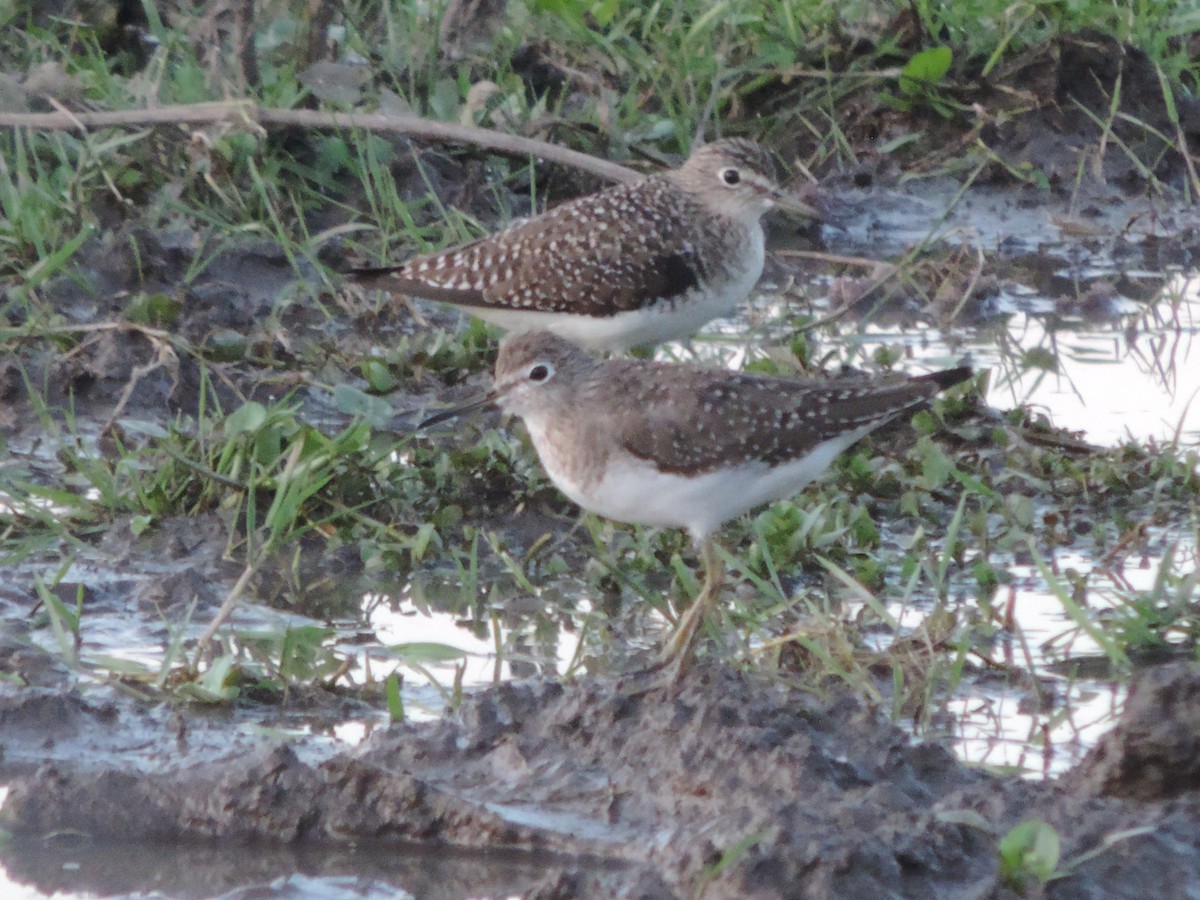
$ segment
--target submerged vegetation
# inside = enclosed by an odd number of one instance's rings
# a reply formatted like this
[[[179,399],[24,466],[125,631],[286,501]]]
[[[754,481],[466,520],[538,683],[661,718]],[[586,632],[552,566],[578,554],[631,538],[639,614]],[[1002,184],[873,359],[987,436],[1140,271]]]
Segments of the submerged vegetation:
[[[247,97],[259,108],[375,111],[533,136],[643,168],[683,154],[698,134],[751,133],[777,151],[793,184],[812,178],[847,189],[952,175],[964,186],[997,185],[1086,211],[1106,179],[1163,205],[1191,202],[1200,187],[1186,141],[1200,78],[1196,13],[1176,3],[989,4],[647,3],[534,0],[478,20],[416,3],[247,4],[242,12],[147,3],[12,4],[4,13],[4,113],[0,163],[0,564],[8,574],[7,620],[37,611],[22,639],[55,657],[55,665],[146,694],[213,702],[278,698],[313,684],[362,693],[378,708],[403,716],[398,672],[433,680],[449,703],[462,695],[462,650],[451,641],[351,642],[378,606],[435,608],[459,619],[517,673],[532,665],[567,674],[624,668],[697,589],[685,537],[585,518],[552,488],[517,430],[492,417],[418,433],[420,411],[480,383],[493,362],[496,333],[432,307],[401,308],[345,290],[337,273],[352,259],[374,261],[456,243],[598,182],[563,167],[359,128],[262,127],[249,107],[188,127],[153,122],[154,109]],[[855,262],[789,235],[782,309],[749,331],[747,369],[805,372],[846,364],[886,372],[912,351],[907,341],[866,338],[897,315],[951,355],[966,341],[993,347],[972,386],[846,453],[830,479],[727,527],[725,564],[738,580],[709,652],[819,687],[844,682],[897,718],[934,731],[957,690],[998,677],[1051,703],[1045,679],[1125,679],[1141,662],[1196,654],[1197,447],[1182,420],[1175,439],[1100,447],[1057,429],[1027,400],[1029,380],[1063,374],[1061,347],[1016,343],[988,304],[1027,273],[1008,255],[954,244],[933,230],[860,279]],[[1193,302],[1161,277],[1106,323],[1149,332]],[[88,633],[96,617],[156,616],[156,658],[122,656]],[[1034,640],[1024,633],[1012,597],[1033,579],[1059,607],[1060,633]],[[20,116],[63,109],[125,113],[120,126],[34,130]],[[1074,279],[1045,332],[1104,303],[1102,279]],[[1163,265],[1194,275],[1195,251],[1166,229],[1153,247]],[[241,626],[237,605],[271,604],[298,617]],[[1054,117],[1064,141],[1037,147],[1030,136]],[[729,339],[709,334],[694,353],[729,351]],[[141,587],[95,575],[119,564]]]

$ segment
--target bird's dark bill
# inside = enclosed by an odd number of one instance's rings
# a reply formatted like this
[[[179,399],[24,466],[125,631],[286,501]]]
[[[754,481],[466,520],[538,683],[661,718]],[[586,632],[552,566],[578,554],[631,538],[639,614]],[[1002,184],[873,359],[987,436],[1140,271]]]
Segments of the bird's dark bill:
[[[431,426],[457,417],[471,411],[493,404],[496,399],[494,393],[489,393],[460,405],[440,411],[428,417],[419,423],[418,429],[423,429]]]

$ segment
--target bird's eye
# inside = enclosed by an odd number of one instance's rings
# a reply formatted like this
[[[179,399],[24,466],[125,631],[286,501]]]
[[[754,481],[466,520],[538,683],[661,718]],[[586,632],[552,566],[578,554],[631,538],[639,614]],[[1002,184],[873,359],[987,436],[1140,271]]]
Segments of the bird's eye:
[[[736,185],[740,182],[741,178],[739,171],[735,168],[726,168],[720,172],[720,177],[724,184],[731,186]]]
[[[533,382],[540,383],[548,380],[552,373],[552,369],[548,364],[540,363],[535,365],[529,370],[528,379]]]

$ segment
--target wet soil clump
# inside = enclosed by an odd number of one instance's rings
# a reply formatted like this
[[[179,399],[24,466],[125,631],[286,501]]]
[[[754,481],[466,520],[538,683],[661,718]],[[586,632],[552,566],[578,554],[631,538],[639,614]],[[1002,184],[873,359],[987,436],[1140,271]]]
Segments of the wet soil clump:
[[[1147,710],[1158,709],[1155,733],[1174,736],[1161,758],[1196,744],[1198,718],[1188,713],[1200,693],[1200,668],[1179,664],[1161,668],[1137,685],[1124,720],[1075,773],[1055,782],[1036,783],[965,767],[938,745],[914,743],[848,694],[821,698],[725,666],[703,666],[676,690],[647,679],[531,680],[501,684],[467,700],[456,715],[434,722],[393,726],[355,750],[318,759],[299,742],[141,774],[111,762],[89,765],[86,756],[55,762],[13,782],[3,825],[22,837],[81,832],[90,841],[262,842],[264,846],[427,845],[523,852],[542,861],[536,881],[525,871],[518,889],[527,896],[544,897],[705,897],[1014,897],[1022,876],[1002,872],[997,849],[1000,838],[1021,821],[1043,820],[1058,832],[1069,874],[1044,886],[1047,897],[1162,895],[1161,886],[1200,880],[1200,806],[1194,801],[1194,779],[1156,779],[1153,792],[1117,778],[1113,759],[1135,760],[1146,739]],[[117,730],[149,727],[119,705],[87,720]],[[17,715],[5,718],[6,730],[34,727]]]
[[[1184,666],[1168,666],[1147,671],[1135,682],[1125,703],[1121,727],[1103,736],[1069,777],[1068,783],[1084,792],[1146,801],[1167,800],[1174,797],[1194,795],[1200,788],[1200,730],[1194,723],[1200,723],[1200,680],[1191,668]]]

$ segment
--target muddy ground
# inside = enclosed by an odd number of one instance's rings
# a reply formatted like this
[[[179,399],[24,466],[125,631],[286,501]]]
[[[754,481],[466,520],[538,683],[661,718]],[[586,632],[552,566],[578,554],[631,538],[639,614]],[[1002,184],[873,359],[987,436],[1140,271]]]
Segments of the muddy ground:
[[[913,743],[859,700],[834,690],[818,697],[720,663],[703,665],[676,693],[633,676],[519,680],[480,691],[443,720],[382,727],[379,697],[309,687],[260,705],[249,692],[235,704],[211,707],[173,703],[120,679],[92,683],[30,637],[35,575],[50,571],[60,558],[51,550],[11,567],[1,584],[0,778],[8,784],[0,857],[11,878],[41,890],[205,896],[255,883],[284,896],[280,878],[303,896],[307,877],[360,896],[387,896],[402,888],[421,898],[517,894],[530,897],[1009,897],[1185,897],[1200,883],[1200,807],[1197,803],[1200,673],[1193,665],[1152,669],[1136,683],[1121,720],[1076,769],[1054,781],[1034,782],[963,766],[943,747]],[[115,209],[77,257],[89,289],[72,276],[49,285],[44,298],[83,335],[69,353],[30,342],[19,359],[0,359],[0,432],[29,477],[53,483],[61,447],[39,456],[45,424],[27,389],[32,384],[52,410],[70,406],[87,454],[111,451],[113,417],[163,422],[197,410],[202,364],[226,408],[297,387],[308,419],[333,429],[351,418],[309,383],[317,374],[364,387],[350,372],[373,347],[460,325],[456,315],[423,307],[424,320],[335,291],[322,296],[327,307],[277,301],[298,279],[286,255],[273,245],[246,243],[213,250],[210,233],[188,220],[141,222]],[[995,252],[964,314],[968,321],[988,321],[991,298],[1013,279],[1104,317],[1107,300],[1153,289],[1110,277],[1052,285],[1062,259],[1094,253],[1128,268],[1195,268],[1199,222],[1193,208],[1148,194],[1126,157],[1113,151],[1101,160],[1107,178],[1073,185],[1081,148],[1095,146],[1093,121],[1064,104],[985,134],[1014,165],[1030,157],[1052,178],[1049,188],[1008,181],[998,167],[954,214],[982,228]],[[125,521],[98,523],[74,549],[87,563],[56,588],[66,601],[82,589],[91,619],[161,647],[173,617],[195,602],[198,620],[212,613],[240,568],[224,557],[229,523],[214,515],[166,520],[134,540]],[[900,188],[898,174],[864,156],[863,167],[826,184],[840,205],[841,230],[775,225],[777,243],[845,253],[886,246],[917,218],[928,225],[930,198],[953,193],[949,180]],[[1024,871],[1001,872],[998,844],[1014,825],[1044,819],[1062,838],[1060,877],[1043,886]],[[160,292],[183,300],[174,330],[208,356],[175,355],[153,329],[126,321],[129,295]],[[1099,58],[1069,49],[1032,69],[1050,97],[1068,84],[1112,83]],[[306,549],[302,581],[335,574],[340,597],[364,574],[354,552],[318,544]],[[421,362],[392,407],[417,409],[442,398],[464,378]],[[481,170],[469,159],[432,151],[423,158],[438,187],[468,195]],[[1162,125],[1156,82],[1127,78],[1122,97],[1131,113]],[[820,263],[780,256],[768,277],[807,283],[827,274]],[[895,320],[936,326],[943,309],[896,297]],[[363,746],[347,752],[327,737],[347,719],[376,728]],[[1179,157],[1149,147],[1168,185],[1184,177]],[[427,190],[418,171],[395,169],[402,196]],[[262,601],[287,592],[267,574],[251,593]],[[514,512],[491,483],[477,488],[502,516]],[[321,250],[328,262],[345,266],[336,242]],[[836,288],[851,302],[860,286],[846,278]],[[1036,265],[1043,227],[1051,265]],[[196,278],[188,270],[202,252],[212,260]],[[416,415],[396,415],[389,427],[409,429]],[[1184,129],[1195,128],[1195,110],[1183,107]],[[881,142],[890,121],[873,122]]]
[[[387,882],[373,851],[444,845],[499,853],[500,872],[483,856],[456,879],[446,858],[436,870],[440,884],[397,877],[397,884],[423,897],[511,894],[540,898],[639,897],[1003,897],[1042,889],[1001,871],[996,842],[1016,824],[1030,819],[1046,821],[1062,836],[1062,876],[1044,890],[1053,897],[1185,897],[1200,880],[1200,768],[1200,668],[1181,664],[1158,669],[1137,682],[1121,722],[1071,775],[1052,783],[1003,778],[961,765],[944,748],[913,743],[850,696],[815,697],[715,664],[697,669],[680,688],[588,678],[569,684],[543,678],[499,685],[470,698],[456,715],[439,722],[391,727],[358,750],[305,759],[289,744],[256,750],[230,748],[203,761],[186,752],[189,726],[182,720],[156,738],[193,759],[151,774],[78,759],[49,764],[16,781],[4,809],[4,825],[19,834],[0,854],[12,876],[49,892],[77,887],[75,872],[38,864],[43,841],[71,845],[86,839],[85,857],[128,846],[173,845],[166,858],[199,860],[225,846],[261,845],[263,879],[292,870],[278,862],[281,844],[291,865],[308,858],[301,870],[326,876],[346,871],[347,855],[359,854],[358,875]],[[4,697],[0,720],[10,747],[51,750],[58,739],[72,744],[91,731],[99,757],[126,727],[148,737],[146,713],[126,705],[65,700],[59,692],[30,691]],[[106,878],[106,891],[148,891],[165,873],[130,865]],[[176,885],[189,897],[195,881],[211,886],[221,863],[214,857]]]

